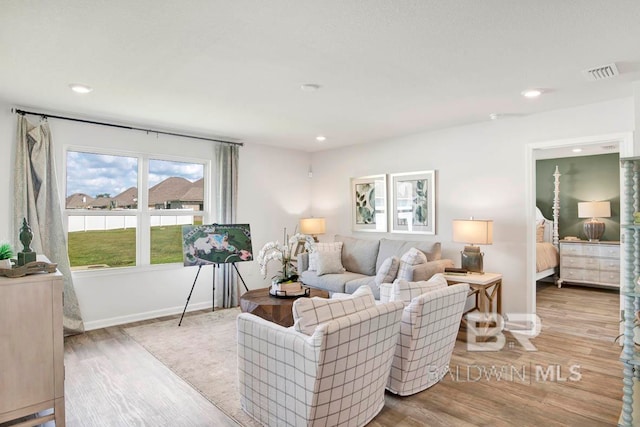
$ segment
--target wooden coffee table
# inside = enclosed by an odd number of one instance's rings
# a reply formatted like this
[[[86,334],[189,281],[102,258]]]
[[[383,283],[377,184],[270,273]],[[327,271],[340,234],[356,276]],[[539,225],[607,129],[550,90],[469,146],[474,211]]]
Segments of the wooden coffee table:
[[[242,312],[247,312],[258,316],[264,319],[278,324],[285,327],[289,327],[293,325],[292,305],[297,298],[281,298],[270,295],[269,288],[261,288],[245,292],[240,298],[240,305]],[[328,291],[310,288],[310,297],[316,297],[328,298]]]

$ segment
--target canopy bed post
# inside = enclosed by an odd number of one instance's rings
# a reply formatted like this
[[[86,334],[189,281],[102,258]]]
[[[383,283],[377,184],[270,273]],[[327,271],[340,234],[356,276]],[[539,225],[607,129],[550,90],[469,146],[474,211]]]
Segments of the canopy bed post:
[[[559,186],[560,182],[559,179],[561,175],[559,171],[557,164],[553,175],[554,177],[554,189],[553,214],[553,222],[552,241],[553,245],[557,248],[559,247],[559,234],[558,230],[559,216],[560,207],[559,200],[559,195],[560,191]]]

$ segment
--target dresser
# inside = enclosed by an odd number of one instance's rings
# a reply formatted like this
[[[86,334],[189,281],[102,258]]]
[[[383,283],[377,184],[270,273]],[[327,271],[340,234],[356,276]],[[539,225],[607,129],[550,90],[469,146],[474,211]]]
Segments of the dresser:
[[[65,426],[64,392],[63,335],[62,313],[63,307],[63,281],[60,272],[50,274],[42,273],[29,275],[21,278],[12,278],[0,277],[0,423],[43,412],[48,412],[38,418],[29,420],[19,426],[31,426],[54,420],[56,427]]]
[[[620,242],[600,242],[578,241],[560,240],[560,277],[557,283],[559,288],[564,282],[591,285],[610,288],[620,288]]]

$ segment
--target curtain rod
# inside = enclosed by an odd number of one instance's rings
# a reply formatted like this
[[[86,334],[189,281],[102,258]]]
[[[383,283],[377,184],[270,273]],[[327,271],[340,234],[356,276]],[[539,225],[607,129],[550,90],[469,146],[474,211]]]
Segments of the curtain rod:
[[[143,131],[143,132],[160,134],[188,138],[202,140],[229,144],[243,146],[244,144],[240,142],[235,142],[216,139],[183,134],[142,128],[111,123],[88,120],[69,117],[36,112],[27,111],[15,108],[12,108],[12,112],[16,114],[41,116],[45,118],[52,118],[78,122],[111,127],[132,130]]]

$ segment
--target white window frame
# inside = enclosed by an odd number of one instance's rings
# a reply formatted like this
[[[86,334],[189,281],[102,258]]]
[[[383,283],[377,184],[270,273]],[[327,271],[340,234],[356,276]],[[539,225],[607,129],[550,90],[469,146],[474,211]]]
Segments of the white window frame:
[[[77,146],[69,145],[64,148],[63,157],[63,174],[64,178],[63,191],[63,204],[64,230],[68,237],[69,216],[131,216],[136,217],[136,265],[128,267],[116,267],[99,270],[90,270],[91,273],[110,272],[122,269],[150,269],[167,268],[164,266],[182,266],[182,263],[151,264],[151,216],[188,216],[193,217],[202,216],[204,224],[209,223],[211,217],[211,175],[212,161],[198,158],[119,150],[115,150],[83,146]],[[67,157],[69,152],[79,152],[89,154],[131,157],[138,159],[138,173],[137,177],[138,199],[138,209],[122,210],[104,210],[66,209],[67,181]],[[166,209],[159,210],[149,209],[148,203],[149,175],[149,160],[156,160],[198,164],[203,165],[204,190],[203,199],[203,211],[185,211]],[[72,272],[83,274],[85,270]]]

